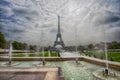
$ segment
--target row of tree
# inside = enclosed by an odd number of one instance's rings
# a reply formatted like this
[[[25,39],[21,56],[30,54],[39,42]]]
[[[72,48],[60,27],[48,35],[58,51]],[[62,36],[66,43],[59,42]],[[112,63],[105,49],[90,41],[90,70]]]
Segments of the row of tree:
[[[108,43],[101,42],[93,45],[94,44],[90,44],[88,45],[88,49],[93,49],[97,48],[101,49],[99,48],[104,48],[105,44],[107,45],[107,49],[120,49],[120,42],[114,41],[110,42],[106,42]]]
[[[78,46],[78,50],[82,51],[86,50],[90,51],[88,50],[101,50],[99,49],[104,50],[105,46],[105,43],[107,45],[107,49],[110,50],[115,49],[113,50],[120,49],[120,42],[114,41],[110,42],[108,42],[106,43],[102,42],[94,44],[90,44],[85,46]]]
[[[12,44],[14,49],[17,50],[36,50],[36,46],[34,45],[29,45],[26,43],[19,42],[17,41],[13,41],[13,43]]]
[[[3,34],[0,32],[0,48],[4,48],[6,44],[6,40]]]
[[[13,49],[18,50],[29,50],[27,49],[31,50],[35,50],[36,48],[36,46],[34,45],[28,45],[28,44],[16,41],[14,41],[12,42],[13,48]],[[6,40],[4,35],[0,32],[0,48],[4,49],[5,47],[6,49],[9,48],[9,42],[11,42]]]
[[[16,41],[13,41],[12,45],[13,43],[13,48],[16,50],[36,50],[37,48],[37,46],[35,45],[28,45],[28,44]],[[78,46],[77,45],[77,49],[81,51],[88,50],[92,50],[97,48],[100,49],[104,48],[104,42],[99,42],[101,43],[94,44],[90,44],[86,46],[80,46],[82,45]],[[2,33],[0,31],[0,48],[8,48],[9,41],[7,41]],[[114,41],[110,42],[105,43],[107,44],[107,48],[110,49],[120,49],[120,42]],[[66,49],[73,51],[74,51],[76,47],[74,46],[67,46]],[[43,49],[47,50],[50,49],[50,46],[46,47]]]

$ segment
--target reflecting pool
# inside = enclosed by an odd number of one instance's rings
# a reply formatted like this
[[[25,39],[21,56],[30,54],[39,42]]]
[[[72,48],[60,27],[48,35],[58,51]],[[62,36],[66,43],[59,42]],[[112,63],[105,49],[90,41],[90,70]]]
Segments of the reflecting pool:
[[[93,76],[93,72],[95,72],[97,70],[104,68],[104,67],[88,63],[83,61],[79,61],[77,65],[75,61],[69,61],[55,62],[46,62],[46,65],[43,66],[41,61],[31,61],[25,62],[21,61],[23,62],[16,62],[14,63],[19,63],[19,64],[11,66],[13,68],[26,68],[41,67],[61,67],[64,74],[65,80],[100,80],[98,79],[97,78]],[[6,62],[0,62],[0,66],[3,67],[9,67],[5,65]],[[112,70],[111,68],[111,71],[116,73],[119,74],[120,74],[120,71]],[[119,78],[113,79],[110,80],[120,80],[120,76]]]

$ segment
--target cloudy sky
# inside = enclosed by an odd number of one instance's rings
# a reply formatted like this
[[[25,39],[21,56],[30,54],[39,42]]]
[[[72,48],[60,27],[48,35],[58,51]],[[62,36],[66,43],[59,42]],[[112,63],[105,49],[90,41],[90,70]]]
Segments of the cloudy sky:
[[[56,37],[57,31],[57,16],[60,15],[61,17],[61,30],[63,39],[65,43],[65,45],[69,45],[86,44],[93,43],[106,40],[109,41],[114,41],[112,40],[120,41],[120,0],[0,0],[0,31],[5,35],[8,40],[16,40],[32,44],[43,45],[53,45]]]

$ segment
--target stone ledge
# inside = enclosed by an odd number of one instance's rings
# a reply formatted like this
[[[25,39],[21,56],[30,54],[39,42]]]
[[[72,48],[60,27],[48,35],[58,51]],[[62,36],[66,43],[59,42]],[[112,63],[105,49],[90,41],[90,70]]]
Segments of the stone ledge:
[[[106,61],[104,60],[99,59],[91,57],[85,56],[80,56],[82,57],[78,57],[77,56],[78,60],[84,61],[95,64],[99,65],[104,66],[106,65]],[[41,61],[44,59],[41,57],[31,57],[27,58],[19,57],[12,57],[12,61]],[[70,58],[66,57],[63,58],[59,57],[47,57],[46,56],[45,61],[63,61],[74,60],[77,58],[75,57],[68,57]],[[108,61],[109,67],[117,70],[120,70],[120,63],[118,62],[116,62]],[[7,57],[0,57],[0,61],[7,61],[10,59]]]

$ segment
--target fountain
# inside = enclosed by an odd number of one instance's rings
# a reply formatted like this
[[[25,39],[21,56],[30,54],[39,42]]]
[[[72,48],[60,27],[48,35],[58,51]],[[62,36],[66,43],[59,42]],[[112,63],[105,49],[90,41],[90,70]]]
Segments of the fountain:
[[[104,69],[100,69],[94,72],[93,73],[94,76],[99,79],[104,80],[116,80],[120,79],[120,74],[116,74],[116,73],[109,70],[108,57],[107,43],[106,40],[106,35],[104,27],[103,28],[103,35],[105,40],[104,43],[104,47],[105,61],[105,68]]]
[[[9,47],[9,51],[8,55],[9,53],[9,58],[8,65],[11,65],[12,63],[12,57],[11,59],[13,49],[12,42],[13,41],[10,41]]]
[[[82,61],[81,60],[79,65],[78,62],[79,64],[79,58],[77,57],[75,57],[76,62],[74,61],[70,61],[54,62],[47,62],[47,65],[45,59],[44,48],[42,48],[42,56],[43,54],[42,59],[42,63],[38,65],[34,66],[29,64],[33,63],[33,61],[26,62],[24,61],[20,63],[22,64],[18,65],[16,65],[12,68],[17,68],[21,67],[22,68],[26,67],[28,68],[35,67],[39,68],[37,67],[61,67],[61,68],[63,71],[65,76],[65,80],[96,80],[96,76],[94,76],[90,73],[95,72],[95,75],[100,76],[104,76],[102,75],[107,76],[103,74],[102,73],[103,70],[99,69],[103,67],[96,65],[92,64]],[[120,78],[120,76],[117,74],[120,73],[120,72],[117,72],[113,70],[115,72],[113,73],[109,72],[109,76],[112,76],[112,79],[107,79],[110,80],[119,80]],[[41,63],[38,61],[34,61],[34,62],[38,63],[36,62]],[[81,66],[81,64],[84,64],[84,66]],[[0,61],[0,67],[1,65],[2,61],[1,63]],[[104,77],[100,78],[100,79],[104,79],[102,78]],[[77,65],[75,64],[78,63],[77,64]],[[96,71],[97,70],[99,71]]]
[[[58,55],[56,56],[61,57],[60,54],[61,53],[58,49],[57,54]]]
[[[95,52],[96,54],[92,57],[96,57],[100,59],[104,59],[104,55],[103,57],[104,53],[103,54],[104,50],[100,47],[97,47]]]
[[[25,57],[28,57],[28,45],[25,45]]]
[[[80,63],[79,62],[77,57],[75,60],[76,64]]]
[[[45,62],[45,58],[44,47],[42,49],[42,64],[44,67],[46,63]]]
[[[104,49],[105,47],[105,51],[103,52],[105,52],[106,64],[106,68],[104,69],[104,73],[107,77],[109,75],[108,64],[108,56],[107,49],[107,45],[105,41],[104,45],[105,43]]]
[[[106,42],[104,42],[104,46],[105,60],[105,68],[97,70],[94,72],[93,73],[94,76],[99,79],[104,80],[119,80],[120,78],[120,74],[118,74],[115,72],[109,69],[108,59],[107,46]]]
[[[15,66],[19,64],[21,63],[19,63],[13,62],[12,59],[12,55],[13,49],[12,42],[14,41],[10,41],[9,44],[8,57],[8,62],[6,62],[0,65],[5,66]]]
[[[37,45],[35,51],[34,62],[31,64],[34,66],[42,64],[40,62],[36,62],[37,58],[39,55],[38,56],[39,50],[38,46]]]
[[[39,49],[37,45],[36,48],[35,56],[38,57],[39,51]]]
[[[64,53],[60,53],[60,56],[64,58],[65,57],[80,57],[81,55],[77,52],[62,52]]]
[[[49,49],[48,52],[49,57],[51,57],[51,54]]]

